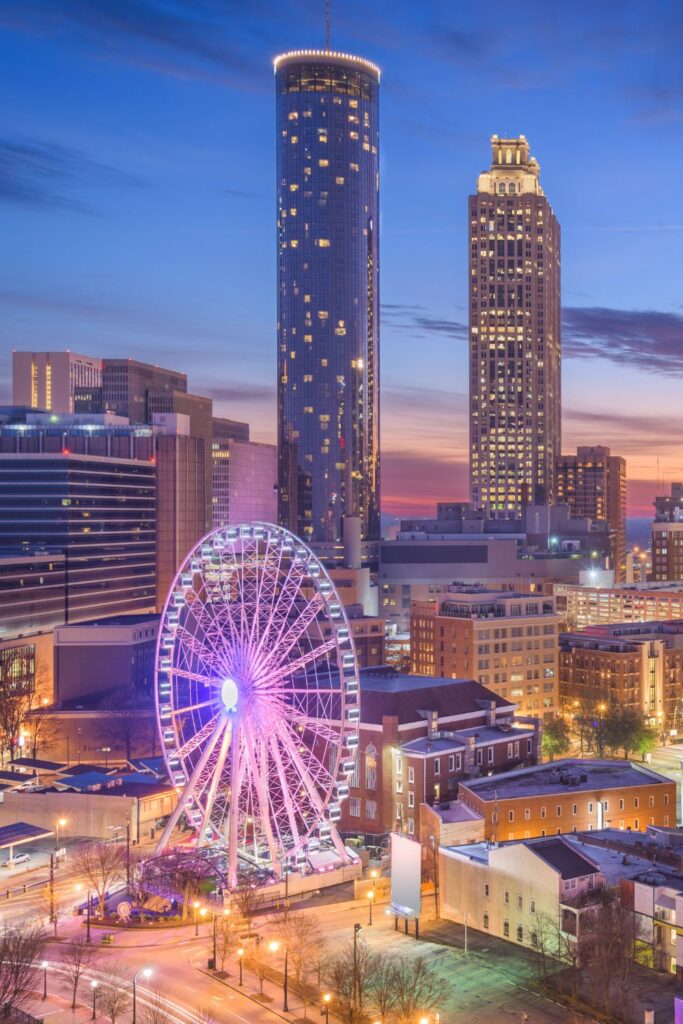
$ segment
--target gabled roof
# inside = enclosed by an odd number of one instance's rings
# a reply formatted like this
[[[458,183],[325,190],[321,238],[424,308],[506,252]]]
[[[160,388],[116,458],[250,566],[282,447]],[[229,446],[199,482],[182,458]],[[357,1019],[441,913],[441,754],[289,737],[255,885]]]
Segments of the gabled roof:
[[[410,675],[385,668],[361,670],[360,677],[361,705],[361,723],[381,724],[383,717],[396,716],[400,724],[416,722],[425,717],[418,712],[425,709],[437,712],[439,718],[473,715],[481,715],[483,720],[486,702],[493,702],[497,708],[514,708],[514,704],[498,696],[478,682],[467,679],[452,679]]]
[[[579,878],[598,873],[600,869],[596,863],[573,848],[561,837],[553,837],[527,841],[525,845],[554,869],[555,869],[563,880]]]

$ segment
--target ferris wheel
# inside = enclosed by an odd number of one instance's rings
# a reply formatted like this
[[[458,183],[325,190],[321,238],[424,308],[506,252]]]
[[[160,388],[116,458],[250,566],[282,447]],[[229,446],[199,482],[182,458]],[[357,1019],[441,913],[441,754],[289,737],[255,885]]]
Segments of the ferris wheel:
[[[157,846],[163,850],[182,812],[196,831],[197,845],[220,844],[226,847],[228,884],[235,888],[241,871],[256,867],[281,878],[282,871],[306,865],[325,851],[334,850],[343,863],[350,860],[335,826],[355,768],[360,714],[358,669],[353,638],[345,612],[327,572],[311,550],[284,528],[261,523],[219,528],[203,539],[188,555],[171,585],[162,616],[157,649],[156,698],[158,723],[168,771],[180,798]]]

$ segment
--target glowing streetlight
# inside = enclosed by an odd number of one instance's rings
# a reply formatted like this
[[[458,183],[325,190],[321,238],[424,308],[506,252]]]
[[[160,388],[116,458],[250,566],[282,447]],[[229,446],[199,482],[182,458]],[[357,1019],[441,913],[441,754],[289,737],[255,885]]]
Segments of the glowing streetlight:
[[[373,903],[375,896],[375,891],[372,889],[367,892],[367,896],[369,909],[369,919],[368,923],[371,926],[373,922],[372,919],[372,913]]]
[[[329,1020],[329,1005],[331,1001],[332,997],[330,993],[325,993],[322,997],[321,1016],[325,1016],[325,1024],[328,1024]]]
[[[92,1011],[91,1020],[95,1020],[96,1016],[96,993],[98,985],[99,984],[97,980],[91,980],[92,996]]]
[[[238,961],[239,965],[239,985],[242,986],[243,984],[243,959],[245,951],[243,947],[239,947],[236,952],[237,952]]]
[[[41,965],[43,970],[43,979],[44,983],[43,988],[43,994],[42,998],[45,999],[47,998],[47,973],[49,964],[47,960],[43,960]]]
[[[142,974],[143,978],[149,979],[153,973],[151,968],[145,967],[141,967],[133,975],[132,989],[133,995],[132,1018],[132,1024],[136,1024],[136,986],[138,974]]]
[[[286,942],[284,945],[284,966],[283,989],[283,1012],[288,1012],[288,948]],[[268,947],[271,953],[277,953],[280,947],[280,942],[276,940],[271,940],[268,945]]]

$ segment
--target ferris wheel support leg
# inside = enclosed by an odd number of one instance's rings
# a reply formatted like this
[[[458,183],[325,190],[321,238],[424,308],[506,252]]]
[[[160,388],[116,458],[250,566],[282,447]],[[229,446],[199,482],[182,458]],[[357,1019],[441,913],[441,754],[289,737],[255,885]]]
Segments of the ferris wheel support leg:
[[[289,792],[289,788],[280,750],[278,744],[278,740],[276,736],[271,736],[269,741],[280,784],[286,811],[292,836],[292,852],[299,850],[302,846],[302,841],[299,835],[293,804]]]
[[[238,833],[237,825],[239,808],[239,797],[243,775],[241,746],[238,740],[238,731],[233,729],[232,740],[230,793],[230,799],[226,835],[226,843],[228,851],[228,885],[232,890],[237,886],[237,869]]]
[[[249,737],[253,750],[259,749],[260,770],[255,775],[255,784],[262,827],[265,833],[273,869],[277,877],[281,878],[281,865],[278,858],[277,848],[273,833],[266,784],[267,759],[265,746],[262,740],[257,741],[252,732],[249,728]]]
[[[226,721],[222,719],[207,742],[206,746],[188,782],[179,797],[178,802],[167,823],[156,847],[155,853],[159,853],[167,845],[173,830],[186,807],[188,800],[194,796],[194,790],[201,774],[204,770],[221,732],[225,727]]]

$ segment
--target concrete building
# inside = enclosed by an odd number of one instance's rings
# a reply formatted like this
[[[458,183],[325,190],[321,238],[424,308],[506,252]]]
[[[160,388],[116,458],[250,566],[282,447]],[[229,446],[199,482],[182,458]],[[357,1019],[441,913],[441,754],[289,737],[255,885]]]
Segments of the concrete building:
[[[559,708],[558,669],[558,632],[560,619],[556,612],[554,598],[540,595],[526,595],[475,587],[453,587],[450,593],[438,601],[414,603],[411,610],[411,672],[442,677],[476,679],[495,693],[514,702],[523,715],[554,716]]]
[[[603,446],[577,447],[576,454],[559,456],[556,465],[556,500],[568,503],[573,515],[587,517],[596,522],[606,522],[610,530],[610,567],[614,569],[616,583],[624,582],[626,577],[626,463],[624,458],[611,455],[610,448]]]
[[[667,581],[679,581],[683,586],[683,518],[666,521],[655,521],[652,525],[652,566],[651,579],[656,582]]]
[[[590,627],[582,633],[560,633],[559,674],[560,700],[564,710],[570,714],[577,705],[604,705],[608,715],[610,706],[633,709],[643,715],[649,725],[656,728],[660,734],[676,735],[683,727],[683,622],[625,623]]]
[[[645,830],[648,825],[673,826],[676,822],[676,783],[640,764],[614,760],[567,759],[510,772],[498,777],[467,780],[458,785],[458,798],[484,818],[486,839],[501,841],[599,829],[609,826],[621,829]]]
[[[213,404],[209,398],[192,394],[179,390],[173,390],[169,388],[165,390],[148,390],[147,401],[148,422],[158,422],[160,415],[168,416],[178,414],[186,419],[188,426],[187,435],[191,438],[201,440],[204,454],[204,470],[203,474],[205,511],[202,535],[209,532],[212,528],[213,465],[212,460]]]
[[[520,945],[538,949],[545,942],[547,952],[555,951],[558,945],[580,940],[608,890],[619,897],[621,906],[634,915],[638,936],[638,962],[683,978],[683,876],[680,863],[681,843],[680,831],[650,826],[645,834],[609,829],[541,839],[518,840],[501,844],[477,843],[469,845],[455,844],[441,849],[439,858],[440,908],[443,917]],[[556,922],[553,934],[540,936],[544,921]]]
[[[73,413],[75,394],[79,388],[99,388],[102,384],[102,360],[69,351],[51,352],[31,352],[14,350],[12,356],[13,368],[12,400],[14,405],[58,413]]]
[[[54,667],[55,701],[61,703],[111,692],[136,693],[152,701],[157,636],[160,617],[156,614],[115,616],[98,621],[58,626],[54,634]]]
[[[229,438],[213,438],[211,446],[212,458],[213,502],[212,515],[213,527],[256,521],[277,523],[277,446]]]
[[[473,680],[436,680],[430,677],[407,675],[386,667],[361,671],[361,714],[355,773],[349,778],[350,798],[342,804],[341,830],[348,835],[365,835],[368,842],[379,842],[390,830],[421,835],[421,804],[437,805],[455,798],[460,780],[485,771],[499,773],[537,760],[540,735],[538,720],[512,721],[516,705],[501,698]]]
[[[671,582],[626,584],[613,587],[557,582],[553,585],[553,592],[556,598],[558,613],[570,630],[583,630],[590,626],[618,623],[634,623],[683,619],[683,582]]]
[[[181,392],[187,392],[187,374],[131,359],[105,358],[102,361],[102,389],[103,411],[111,411],[128,419],[131,424],[139,424],[150,423],[152,419],[149,403],[150,394]]]
[[[491,168],[479,176],[476,194],[469,197],[469,215],[470,477],[472,502],[497,518],[518,518],[527,504],[551,504],[554,497],[554,473],[561,440],[560,228],[539,181],[540,166],[530,154],[526,137],[502,139],[493,135]]]

